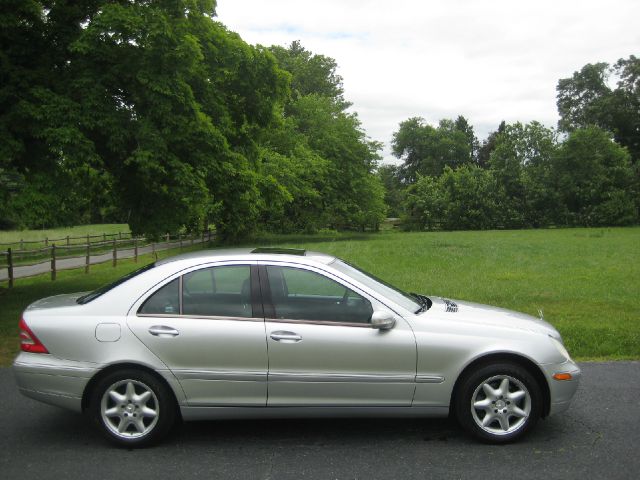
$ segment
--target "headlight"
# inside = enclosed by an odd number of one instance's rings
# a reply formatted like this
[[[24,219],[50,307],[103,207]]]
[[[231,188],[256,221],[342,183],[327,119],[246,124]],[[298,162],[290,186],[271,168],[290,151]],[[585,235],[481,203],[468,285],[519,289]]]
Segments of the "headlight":
[[[569,353],[563,344],[557,339],[553,337],[549,336],[550,339],[558,351],[566,360],[571,360],[570,355]]]

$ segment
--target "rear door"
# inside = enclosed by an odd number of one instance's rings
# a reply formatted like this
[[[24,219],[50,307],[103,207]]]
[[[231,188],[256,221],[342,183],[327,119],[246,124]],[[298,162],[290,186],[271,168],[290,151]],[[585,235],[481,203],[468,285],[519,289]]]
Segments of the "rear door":
[[[408,324],[399,316],[393,329],[385,331],[372,328],[370,321],[374,307],[378,306],[375,300],[330,274],[310,267],[287,264],[263,264],[259,270],[265,307],[267,340],[269,356],[268,406],[410,406],[414,395],[416,368],[416,347],[414,334]]]
[[[137,305],[129,314],[128,325],[138,338],[165,363],[181,383],[189,404],[193,406],[238,405],[265,406],[267,390],[267,350],[265,340],[265,331],[256,265],[252,262],[236,262],[201,267],[167,280]]]

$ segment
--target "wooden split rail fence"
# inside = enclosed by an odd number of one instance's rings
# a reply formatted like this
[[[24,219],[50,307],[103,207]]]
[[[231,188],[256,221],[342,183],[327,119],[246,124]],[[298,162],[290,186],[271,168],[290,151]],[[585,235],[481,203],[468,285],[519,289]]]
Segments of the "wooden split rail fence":
[[[60,239],[46,239],[39,241],[21,241],[8,244],[0,244],[0,282],[7,281],[9,287],[13,287],[15,279],[50,273],[52,280],[56,280],[57,271],[71,269],[84,268],[85,273],[89,273],[91,265],[109,262],[115,267],[119,259],[133,258],[136,263],[139,255],[154,254],[159,251],[199,244],[207,244],[212,240],[214,235],[211,229],[196,235],[166,234],[160,241],[150,242],[144,237],[135,237],[128,233],[89,235],[81,237],[67,237]]]

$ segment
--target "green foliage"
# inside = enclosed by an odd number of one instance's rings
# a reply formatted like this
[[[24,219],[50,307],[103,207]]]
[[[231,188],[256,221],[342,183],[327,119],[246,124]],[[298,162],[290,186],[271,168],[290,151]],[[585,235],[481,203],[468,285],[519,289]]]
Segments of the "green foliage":
[[[518,123],[503,126],[503,131],[495,137],[495,144],[489,158],[489,167],[493,174],[503,197],[501,207],[504,226],[508,228],[520,228],[524,226],[538,226],[551,223],[551,218],[547,216],[552,213],[556,198],[550,184],[551,178],[549,172],[551,163],[557,144],[555,132],[534,121],[525,125]]]
[[[632,55],[627,59],[620,59],[613,67],[605,63],[587,64],[579,71],[574,73],[572,77],[559,80],[557,87],[557,105],[560,116],[559,127],[566,132],[595,125],[612,133],[615,139],[619,144],[628,148],[633,162],[640,160],[640,59]],[[612,88],[609,83],[611,76],[618,78],[616,87]]]
[[[558,144],[555,132],[535,122],[525,125],[518,123],[504,126],[501,133],[495,136],[489,160],[489,169],[466,165],[453,169],[446,167],[442,175],[421,177],[406,189],[405,202],[405,226],[410,229],[465,229],[520,228],[560,225],[602,226],[607,225],[629,225],[638,222],[638,207],[634,202],[638,197],[633,169],[627,151],[614,142],[607,133],[596,127],[574,130],[563,143]]]
[[[473,130],[464,117],[460,116],[455,122],[447,119],[441,120],[437,128],[425,123],[422,117],[414,117],[400,123],[398,131],[393,133],[392,148],[392,153],[398,158],[403,160],[403,176],[405,181],[409,183],[416,181],[418,175],[429,175],[436,176],[441,174],[446,166],[454,167],[473,162],[474,153],[477,149],[477,142]]]
[[[406,223],[409,228],[426,229],[440,228],[449,230],[468,229],[486,229],[495,228],[503,222],[502,216],[500,191],[497,187],[495,176],[490,172],[473,165],[465,165],[454,170],[446,166],[443,175],[436,177],[420,177],[418,181],[409,187],[407,192],[406,203],[407,216]]]
[[[506,127],[506,122],[502,121],[499,125],[497,131],[491,132],[488,136],[482,143],[483,144],[479,146],[475,161],[477,165],[483,168],[488,168],[490,156],[496,146],[498,136],[503,133]]]
[[[566,224],[595,226],[604,225],[627,225],[636,222],[638,218],[637,208],[634,203],[633,180],[633,173],[628,152],[612,141],[607,133],[595,126],[576,130],[570,134],[568,138],[559,149],[554,161],[552,175],[556,179],[560,201],[561,212],[565,217]]]
[[[387,215],[394,218],[399,218],[403,211],[402,206],[404,195],[403,191],[404,189],[402,182],[401,172],[399,167],[392,165],[380,165],[377,170],[377,173],[385,190],[384,202],[388,209]]]
[[[264,224],[273,230],[283,232],[303,231],[312,232],[324,227],[348,229],[376,228],[385,216],[384,189],[380,181],[374,173],[380,145],[367,139],[356,115],[345,111],[349,104],[344,100],[341,79],[335,72],[336,65],[333,59],[307,51],[296,41],[287,48],[271,47],[280,65],[291,75],[291,94],[285,101],[282,121],[273,125],[263,136],[261,153],[262,171],[267,177],[261,187],[269,199],[262,214]]]
[[[298,39],[291,43],[289,47],[273,46],[269,49],[276,58],[280,67],[291,74],[291,91],[293,100],[312,94],[319,95],[334,100],[342,111],[352,104],[345,101],[342,83],[342,77],[336,73],[338,65],[334,59],[322,55],[314,54],[303,47]]]
[[[48,179],[51,187],[36,190],[44,195],[72,184],[76,199],[87,198],[90,204],[78,204],[77,216],[61,211],[59,200],[46,209],[75,222],[88,220],[81,215],[101,213],[105,201],[128,220],[134,232],[154,235],[181,228],[194,229],[212,221],[224,238],[236,238],[254,227],[260,195],[255,169],[254,132],[269,125],[287,90],[288,76],[276,67],[275,58],[266,50],[250,46],[213,20],[215,1],[181,0],[169,2],[55,2],[48,4],[33,2],[16,6],[14,15],[1,14],[6,26],[1,36],[5,80],[1,93],[0,137],[7,169],[25,176],[25,199],[34,194],[30,184]],[[48,225],[61,223],[48,212],[40,220]],[[14,211],[26,200],[13,194]]]
[[[40,227],[126,218],[133,232],[155,236],[180,229],[195,230],[212,223],[226,242],[251,234],[258,226],[279,231],[313,231],[326,227],[375,228],[384,216],[383,189],[374,173],[380,145],[367,139],[355,114],[345,112],[348,106],[335,60],[308,51],[295,41],[288,48],[251,46],[216,21],[214,0],[131,1],[117,2],[94,0],[79,2],[3,2],[0,12],[0,76],[0,198],[0,226]]]

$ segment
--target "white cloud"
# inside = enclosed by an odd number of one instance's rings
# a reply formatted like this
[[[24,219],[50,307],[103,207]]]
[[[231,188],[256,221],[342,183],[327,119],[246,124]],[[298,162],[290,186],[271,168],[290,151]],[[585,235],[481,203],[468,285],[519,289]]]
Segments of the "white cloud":
[[[555,87],[559,78],[567,77],[586,64],[603,61],[610,63],[638,52],[640,45],[640,3],[635,0],[539,0],[533,1],[503,0],[485,1],[463,0],[412,1],[348,0],[218,0],[218,19],[231,30],[238,32],[249,44],[286,45],[298,39],[306,49],[335,58],[344,79],[345,93],[370,137],[386,144],[385,159],[391,161],[388,144],[399,122],[413,116],[421,116],[431,123],[462,114],[475,126],[477,135],[482,138],[497,127],[501,120],[527,122],[535,119],[549,126],[556,125]]]

